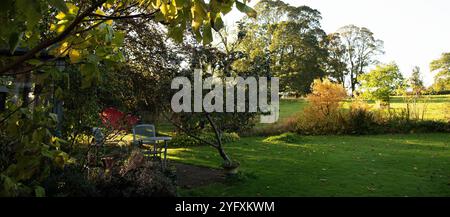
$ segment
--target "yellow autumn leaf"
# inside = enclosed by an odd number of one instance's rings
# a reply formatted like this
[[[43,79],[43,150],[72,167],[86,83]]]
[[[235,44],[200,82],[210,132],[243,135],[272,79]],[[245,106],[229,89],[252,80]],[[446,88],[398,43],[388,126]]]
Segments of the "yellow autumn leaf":
[[[104,7],[108,9],[109,9],[113,6],[109,3],[104,3]]]
[[[169,7],[169,14],[173,16],[174,17],[176,16],[178,12],[176,6],[175,1],[172,1],[172,3]]]
[[[200,29],[201,25],[202,25],[204,17],[203,19],[202,15],[201,17],[199,13],[195,13],[195,14],[192,20],[192,26],[194,30],[196,30]]]
[[[97,9],[95,13],[99,15],[100,15],[104,16],[105,14],[102,10],[98,9]]]
[[[72,49],[71,51],[70,49],[69,55],[71,62],[72,63],[76,63],[80,61],[81,57],[81,53],[77,50]]]
[[[57,19],[59,20],[63,20],[66,16],[66,14],[62,12],[59,12],[56,16]]]
[[[168,12],[168,8],[167,4],[161,4],[160,9],[162,14],[166,16]]]
[[[67,54],[67,49],[68,51],[69,44],[68,42],[64,42],[58,49],[58,54],[62,56],[63,56]]]
[[[66,3],[67,6],[69,10],[69,14],[73,14],[75,15],[78,11],[78,7],[75,5],[71,3]]]
[[[33,32],[31,31],[26,31],[25,34],[26,39],[27,38],[31,38],[33,34]]]
[[[59,33],[60,33],[64,31],[65,29],[65,25],[59,25],[56,30],[58,34]]]
[[[156,9],[160,7],[161,5],[161,0],[155,0],[157,1],[153,1],[151,4],[152,9]]]

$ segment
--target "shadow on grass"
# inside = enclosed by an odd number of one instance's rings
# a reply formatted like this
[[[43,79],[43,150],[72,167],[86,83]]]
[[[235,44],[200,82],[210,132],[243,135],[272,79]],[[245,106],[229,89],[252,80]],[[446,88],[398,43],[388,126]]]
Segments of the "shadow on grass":
[[[254,174],[257,178],[235,183],[231,186],[216,184],[198,189],[193,189],[185,193],[189,195],[218,196],[364,196],[419,196],[450,195],[450,190],[448,186],[450,163],[450,151],[449,147],[450,135],[446,134],[420,134],[416,135],[349,136],[314,136],[298,137],[299,141],[279,142],[270,143],[264,142],[265,138],[244,138],[239,142],[225,147],[226,151],[235,159],[241,162],[241,172]],[[177,150],[174,154],[180,162],[213,167],[217,168],[221,161],[215,150],[209,147],[195,147],[197,148]]]

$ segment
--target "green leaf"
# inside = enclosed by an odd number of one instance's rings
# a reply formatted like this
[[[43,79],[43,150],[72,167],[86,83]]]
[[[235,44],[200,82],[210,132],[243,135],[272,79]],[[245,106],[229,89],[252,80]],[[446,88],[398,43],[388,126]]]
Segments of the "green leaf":
[[[220,13],[218,13],[215,18],[213,23],[213,27],[215,31],[218,31],[224,27],[224,24],[222,18],[221,19]]]
[[[26,18],[27,31],[28,30],[33,30],[36,25],[38,24],[42,17],[42,11],[40,10],[41,6],[39,1],[35,0],[17,0],[15,1],[18,11],[22,12]]]
[[[58,99],[62,99],[63,97],[63,91],[61,87],[58,87],[55,92],[55,97]]]
[[[57,114],[53,113],[50,113],[49,116],[54,122],[57,122],[58,119]]]
[[[44,145],[41,149],[41,154],[45,157],[50,158],[48,159],[52,159],[54,158],[54,154],[53,152],[49,150],[49,146],[48,145]]]
[[[83,64],[80,68],[81,73],[83,78],[81,88],[84,89],[91,87],[92,83],[96,81],[97,80],[99,76],[98,69],[96,65],[97,64],[89,63],[87,64]]]
[[[42,62],[40,60],[36,59],[32,59],[27,61],[26,62],[26,63],[32,65],[37,66],[42,64]]]
[[[205,22],[205,25],[203,27],[203,44],[210,44],[213,40],[213,38],[211,28],[211,23],[209,22]]]
[[[234,1],[230,0],[226,1],[220,0],[211,0],[210,3],[210,7],[212,12],[220,12],[225,15],[230,12],[233,8]]]
[[[3,182],[3,186],[2,186],[4,190],[4,193],[8,192],[7,193],[5,196],[15,196],[14,193],[17,189],[17,183],[14,181],[9,177],[2,174],[0,180],[1,181]]]
[[[192,19],[192,26],[193,30],[198,30],[200,29],[202,25],[204,20],[206,20],[208,15],[207,16],[206,10],[205,10],[200,2],[201,1],[196,1],[194,5],[191,9],[193,18]]]
[[[175,42],[180,43],[183,41],[183,36],[184,28],[180,26],[170,26],[168,30],[168,36],[174,40]]]
[[[41,141],[43,139],[43,135],[37,130],[33,132],[32,135],[32,140],[36,142]]]
[[[247,16],[254,18],[256,18],[257,14],[257,12],[255,10],[243,3],[238,1],[236,1],[236,8],[240,11],[247,14]]]
[[[185,7],[189,6],[189,2],[190,3],[188,0],[175,0],[177,8],[178,7]]]
[[[9,39],[10,53],[13,54],[18,47],[20,43],[20,41],[24,33],[22,32],[14,32],[10,35]]]
[[[35,193],[36,197],[45,197],[45,190],[44,188],[40,186],[36,186],[35,189]]]
[[[114,38],[112,40],[112,44],[118,47],[120,47],[124,44],[123,43],[125,37],[125,33],[124,32],[116,31],[118,32],[114,32]]]
[[[154,18],[154,21],[157,22],[161,22],[165,21],[165,19],[164,14],[160,11],[157,13],[156,14]]]
[[[110,42],[112,41],[113,35],[114,33],[112,27],[110,25],[106,25],[106,31],[107,29],[105,36],[105,41],[109,43]]]
[[[192,30],[197,41],[200,42],[202,41],[202,36],[199,29],[194,29]]]
[[[117,60],[120,62],[124,62],[125,60],[125,59],[124,55],[122,51],[119,51],[117,55]]]

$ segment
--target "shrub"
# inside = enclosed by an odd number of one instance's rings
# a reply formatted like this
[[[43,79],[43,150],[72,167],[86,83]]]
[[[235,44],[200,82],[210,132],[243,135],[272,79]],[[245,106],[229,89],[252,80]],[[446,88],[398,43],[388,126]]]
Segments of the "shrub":
[[[319,112],[314,112],[311,107],[306,108],[303,113],[298,122],[298,128],[297,132],[300,134],[312,135],[337,134],[363,135],[368,134],[395,133],[419,133],[442,132],[450,132],[450,122],[436,121],[411,120],[407,110],[405,109],[379,109],[374,111],[364,102],[358,100],[353,102],[348,111],[341,110],[337,109],[333,112],[326,115]]]
[[[315,135],[338,134],[342,134],[345,130],[345,125],[344,118],[339,110],[337,110],[333,113],[331,113],[326,116],[319,114],[308,108],[305,109],[303,114],[300,118],[298,122],[297,132],[301,134],[310,135]]]
[[[97,188],[99,191],[101,196],[112,197],[148,197],[153,196],[157,197],[176,196],[176,186],[173,171],[169,169],[162,172],[160,163],[147,160],[140,151],[133,151],[129,158],[122,167],[118,168],[117,167],[111,170],[109,176],[101,177],[97,182]]]
[[[428,120],[424,121],[416,121],[394,120],[390,120],[383,124],[383,133],[431,133],[438,132],[449,133],[450,131],[450,123],[438,121],[432,121]]]
[[[307,97],[309,105],[297,116],[286,119],[279,123],[251,131],[250,135],[263,136],[271,136],[264,141],[269,142],[274,142],[286,140],[287,143],[292,138],[290,134],[282,134],[289,132],[295,132],[299,134],[306,135],[341,134],[359,135],[389,133],[409,133],[446,132],[450,132],[450,121],[425,121],[420,118],[411,118],[411,106],[406,109],[380,109],[374,110],[364,101],[358,99],[353,102],[348,110],[341,108],[340,103],[345,97],[345,90],[338,84],[334,84],[327,80],[322,81],[316,80],[312,86],[313,92]],[[417,114],[412,116],[419,117]]]
[[[0,171],[1,171],[5,170],[8,166],[9,165],[13,162],[14,158],[14,154],[13,143],[10,142],[4,132],[0,132],[0,141]]]
[[[0,123],[0,151],[0,196],[16,197],[21,196],[45,196],[45,190],[42,186],[42,182],[47,178],[53,167],[63,167],[68,164],[72,163],[73,159],[61,149],[66,142],[52,135],[56,125],[56,116],[49,113],[49,109],[42,106],[38,106],[31,108],[20,108],[9,102],[7,112],[10,116],[2,123]]]
[[[450,123],[435,121],[418,121],[413,124],[415,125],[412,132],[410,133],[416,133],[435,132],[445,132],[450,133]]]
[[[343,131],[342,121],[343,119],[339,107],[340,103],[346,96],[345,89],[339,84],[333,83],[326,79],[322,81],[316,79],[312,85],[312,93],[307,96],[308,106],[303,111],[298,120],[297,131],[302,134],[337,134]]]
[[[168,143],[169,147],[192,147],[205,145],[200,141],[185,134],[180,134],[175,136],[174,136],[170,142]],[[240,139],[239,135],[235,133],[223,133],[222,136],[222,141],[224,144],[239,141]],[[199,135],[200,138],[204,140],[212,143],[216,143],[216,138],[215,134],[211,133],[207,133],[205,134]]]
[[[66,167],[63,169],[58,168],[52,171],[51,175],[45,180],[43,184],[47,192],[47,196],[54,197],[86,197],[99,196],[99,193],[96,188],[95,183],[89,181],[86,177],[81,171],[81,168],[73,165]]]
[[[148,161],[140,151],[134,149],[128,159],[122,162],[118,161],[112,168],[108,169],[100,167],[91,167],[87,175],[83,173],[80,167],[72,166],[57,170],[52,171],[52,174],[48,177],[43,184],[47,191],[47,196],[66,197],[94,197],[98,196],[105,197],[139,197],[162,196],[176,196],[176,185],[174,169],[169,167],[164,171],[161,170],[161,164],[157,162]]]
[[[362,101],[359,100],[352,102],[349,112],[345,114],[345,123],[343,123],[345,126],[345,134],[357,134],[359,135],[364,134],[369,134],[377,132],[379,129],[379,120],[376,113],[371,111],[369,105]]]
[[[318,113],[323,116],[333,115],[338,109],[341,101],[344,100],[347,95],[345,89],[340,85],[342,84],[333,83],[327,79],[323,80],[316,79],[312,85],[312,93],[307,95],[307,100],[309,104],[308,108],[315,111],[313,113]]]
[[[270,136],[274,136],[282,134],[288,132],[295,132],[297,128],[298,122],[298,116],[294,116],[283,120],[275,124],[273,124],[266,126],[258,128],[256,128],[243,134],[245,136],[261,136],[265,137]]]

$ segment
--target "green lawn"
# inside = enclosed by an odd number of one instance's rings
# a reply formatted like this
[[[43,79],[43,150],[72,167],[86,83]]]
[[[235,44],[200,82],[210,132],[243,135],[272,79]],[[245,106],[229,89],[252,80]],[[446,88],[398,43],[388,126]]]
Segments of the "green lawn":
[[[241,162],[241,169],[244,179],[232,184],[217,184],[189,190],[181,188],[181,195],[186,196],[450,196],[450,134],[429,134],[358,136],[299,136],[291,134],[288,137],[280,140],[255,137],[242,138],[240,142],[226,146],[226,151],[235,159]],[[183,163],[213,167],[219,167],[221,160],[215,150],[209,147],[195,147],[197,148],[174,149],[170,150],[169,155],[172,160]],[[445,96],[431,96],[427,105],[426,119],[447,120],[450,103],[450,95]],[[280,101],[280,121],[300,112],[307,103],[304,99],[295,99]],[[394,97],[391,104],[392,108],[404,108],[405,104],[401,97]],[[256,127],[265,127],[259,123]],[[343,107],[349,106],[347,101]]]
[[[307,104],[306,100],[304,99],[285,99],[280,101],[280,121],[290,117],[301,112]]]
[[[227,146],[226,149],[233,158],[241,162],[241,170],[246,178],[241,181],[230,184],[215,184],[208,186],[189,190],[181,189],[182,196],[450,196],[450,134],[420,134],[416,135],[390,135],[357,137],[353,136],[291,136],[286,139],[265,142],[263,138],[243,138],[240,142]],[[214,167],[218,167],[220,159],[217,153],[211,147],[200,147],[189,149],[173,149],[168,153],[171,159],[179,162]]]

